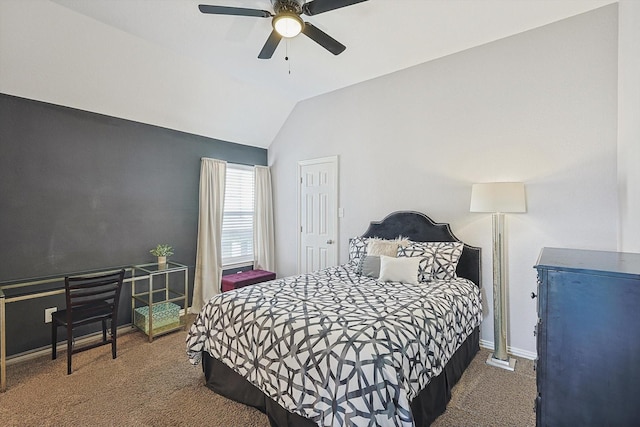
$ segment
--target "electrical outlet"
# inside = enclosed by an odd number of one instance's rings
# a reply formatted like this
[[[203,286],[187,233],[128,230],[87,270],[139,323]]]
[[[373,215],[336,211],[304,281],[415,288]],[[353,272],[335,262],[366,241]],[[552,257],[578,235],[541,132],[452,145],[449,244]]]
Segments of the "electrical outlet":
[[[51,323],[52,321],[52,313],[57,311],[57,307],[53,307],[49,308],[46,308],[44,314],[44,322],[47,323]]]

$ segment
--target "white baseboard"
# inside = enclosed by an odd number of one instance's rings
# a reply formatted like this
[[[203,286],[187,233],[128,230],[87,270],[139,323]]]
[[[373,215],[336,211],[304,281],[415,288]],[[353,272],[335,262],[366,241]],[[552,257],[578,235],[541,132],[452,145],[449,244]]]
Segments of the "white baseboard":
[[[533,360],[537,358],[537,352],[532,352],[509,346],[507,346],[507,352],[511,355],[528,359]],[[494,350],[494,342],[480,339],[480,346],[487,349]]]

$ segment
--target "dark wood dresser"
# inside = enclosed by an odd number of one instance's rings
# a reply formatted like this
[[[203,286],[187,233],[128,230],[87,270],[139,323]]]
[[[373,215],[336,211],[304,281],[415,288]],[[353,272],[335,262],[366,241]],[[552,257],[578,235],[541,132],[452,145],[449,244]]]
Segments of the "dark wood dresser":
[[[537,385],[536,412],[537,426],[640,426],[640,254],[551,248],[543,248],[535,267],[538,272],[538,323],[536,327],[537,337]]]

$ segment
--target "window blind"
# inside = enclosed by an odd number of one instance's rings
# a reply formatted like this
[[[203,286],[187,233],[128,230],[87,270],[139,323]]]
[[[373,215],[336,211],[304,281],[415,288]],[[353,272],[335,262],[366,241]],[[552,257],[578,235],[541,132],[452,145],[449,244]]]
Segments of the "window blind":
[[[225,194],[221,240],[223,265],[228,265],[253,261],[253,226],[254,204],[254,167],[228,164],[226,174]]]

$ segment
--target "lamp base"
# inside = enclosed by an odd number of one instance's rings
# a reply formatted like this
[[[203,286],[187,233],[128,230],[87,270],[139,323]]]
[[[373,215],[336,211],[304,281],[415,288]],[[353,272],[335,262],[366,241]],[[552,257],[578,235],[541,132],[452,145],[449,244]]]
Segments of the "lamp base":
[[[494,357],[492,352],[488,357],[486,364],[492,366],[500,368],[511,371],[515,370],[516,359],[508,357],[507,360],[502,360]]]

